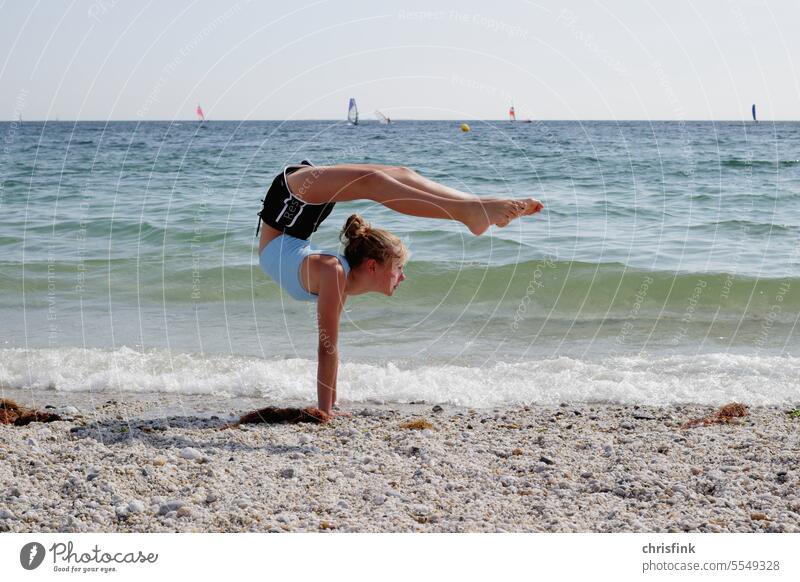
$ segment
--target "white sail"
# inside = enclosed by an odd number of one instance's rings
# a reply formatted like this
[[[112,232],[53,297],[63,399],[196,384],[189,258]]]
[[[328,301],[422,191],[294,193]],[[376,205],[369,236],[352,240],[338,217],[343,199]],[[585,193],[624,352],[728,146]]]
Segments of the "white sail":
[[[391,120],[380,111],[379,110],[375,110],[375,115],[378,120],[382,123],[389,124]]]

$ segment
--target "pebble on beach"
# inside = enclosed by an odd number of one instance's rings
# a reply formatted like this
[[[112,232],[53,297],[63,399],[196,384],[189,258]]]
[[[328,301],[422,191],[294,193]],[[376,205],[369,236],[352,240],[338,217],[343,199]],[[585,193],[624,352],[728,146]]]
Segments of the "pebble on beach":
[[[178,418],[158,411],[172,400],[162,395],[155,399],[133,397],[93,409],[91,425],[79,420],[0,427],[0,531],[18,532],[321,531],[362,532],[609,532],[800,532],[800,453],[794,445],[800,420],[778,407],[750,407],[746,423],[701,423],[687,431],[679,423],[716,415],[706,407],[691,404],[664,408],[640,406],[633,421],[629,406],[537,406],[483,410],[452,407],[436,412],[436,426],[424,417],[429,405],[379,405],[327,423],[283,424],[251,424],[248,431],[224,430],[231,416],[223,410],[214,419],[185,412]],[[74,393],[50,403],[56,410],[93,408]],[[181,395],[181,409],[206,406],[207,398]],[[120,426],[131,426],[130,434],[118,431]]]

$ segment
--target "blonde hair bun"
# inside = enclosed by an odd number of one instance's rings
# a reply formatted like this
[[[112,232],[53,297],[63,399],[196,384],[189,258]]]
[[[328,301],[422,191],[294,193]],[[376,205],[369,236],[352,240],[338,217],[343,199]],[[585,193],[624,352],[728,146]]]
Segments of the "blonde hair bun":
[[[374,228],[358,214],[353,214],[348,217],[340,234],[340,240],[345,246],[344,254],[351,268],[356,268],[366,259],[374,259],[381,263],[391,259],[399,259],[404,263],[408,259],[409,253],[400,239],[388,231],[378,228]]]
[[[340,238],[341,242],[346,244],[348,242],[366,236],[371,227],[359,214],[352,214],[347,220],[341,232]]]

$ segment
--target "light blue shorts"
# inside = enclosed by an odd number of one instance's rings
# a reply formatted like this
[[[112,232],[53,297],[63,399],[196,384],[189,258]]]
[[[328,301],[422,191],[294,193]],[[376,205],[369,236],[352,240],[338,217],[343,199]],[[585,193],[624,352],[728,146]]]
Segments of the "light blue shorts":
[[[312,255],[327,255],[337,257],[345,270],[345,277],[349,274],[350,268],[349,263],[343,255],[312,248],[310,241],[297,238],[287,234],[282,234],[270,241],[259,256],[261,269],[277,283],[294,299],[304,301],[316,301],[318,296],[306,290],[301,283],[300,274],[300,268],[305,257]]]

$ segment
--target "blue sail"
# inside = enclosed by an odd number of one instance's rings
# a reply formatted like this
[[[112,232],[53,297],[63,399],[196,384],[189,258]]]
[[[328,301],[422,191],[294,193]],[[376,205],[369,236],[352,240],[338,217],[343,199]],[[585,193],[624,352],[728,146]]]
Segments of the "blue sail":
[[[354,98],[350,98],[348,110],[348,121],[356,126],[358,123],[358,112],[355,99]]]
[[[752,106],[752,114],[753,120],[757,122],[758,121],[756,115],[756,106],[754,103]]]

